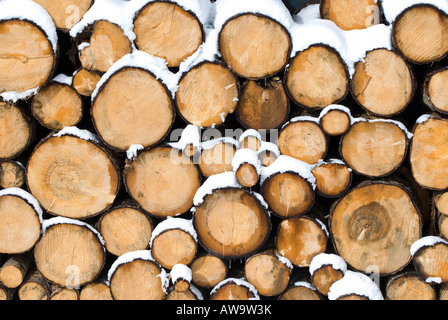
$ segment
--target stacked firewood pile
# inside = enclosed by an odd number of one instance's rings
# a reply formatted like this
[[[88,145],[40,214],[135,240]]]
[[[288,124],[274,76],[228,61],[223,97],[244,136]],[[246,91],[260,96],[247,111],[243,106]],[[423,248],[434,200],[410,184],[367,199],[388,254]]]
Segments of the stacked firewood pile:
[[[405,0],[311,1],[291,14],[281,0],[62,0],[0,0],[0,295],[1,299],[40,300],[190,300],[238,300],[447,299],[448,267],[448,99],[448,3],[435,0]]]

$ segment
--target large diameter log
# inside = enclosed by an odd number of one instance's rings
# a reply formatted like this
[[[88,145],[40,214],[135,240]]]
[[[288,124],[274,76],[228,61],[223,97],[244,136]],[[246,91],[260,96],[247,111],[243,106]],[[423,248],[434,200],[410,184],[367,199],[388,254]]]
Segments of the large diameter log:
[[[444,67],[446,68],[439,69],[429,73],[425,77],[423,88],[423,102],[430,108],[434,111],[446,114],[448,113],[448,67]]]
[[[44,234],[34,248],[34,258],[38,269],[48,281],[61,287],[78,288],[91,282],[98,277],[104,266],[106,258],[106,251],[104,247],[104,241],[98,231],[91,226],[78,220],[58,217],[47,220],[45,227]]]
[[[413,74],[405,60],[399,55],[393,51],[385,49],[377,49],[367,53],[364,59],[355,64],[355,70],[350,83],[352,95],[359,104],[367,111],[378,116],[389,117],[397,114],[403,111],[410,103],[414,95],[416,86],[415,86]]]
[[[390,182],[371,181],[354,188],[334,204],[331,210],[329,221],[331,237],[336,251],[350,266],[361,272],[368,272],[370,267],[375,266],[379,274],[384,275],[396,273],[405,267],[411,260],[410,247],[421,236],[422,228],[420,214],[408,189],[402,185]]]
[[[170,67],[178,67],[183,61],[194,53],[204,41],[205,36],[203,27],[197,16],[192,11],[183,9],[181,6],[173,2],[157,1],[151,1],[136,13],[134,20],[134,32],[136,35],[135,43],[137,48],[150,54],[165,59]]]
[[[98,93],[92,98],[92,107],[91,111],[93,123],[100,138],[109,146],[120,151],[126,151],[133,145],[141,145],[146,148],[155,145],[165,138],[172,126],[175,116],[174,104],[166,86],[149,71],[134,67],[123,67],[117,71],[113,72],[98,89]]]
[[[237,15],[229,19],[223,26],[219,33],[219,47],[224,61],[230,66],[233,71],[241,77],[254,80],[271,76],[282,70],[286,64],[291,51],[291,37],[288,31],[283,25],[271,18],[264,15],[251,13],[247,13]]]
[[[27,170],[27,183],[31,193],[35,196],[46,211],[54,215],[77,219],[83,219],[97,215],[108,209],[114,201],[120,186],[120,174],[114,160],[108,151],[101,145],[97,139],[86,131],[67,128],[55,135],[51,135],[40,142],[33,152],[29,160]],[[83,139],[83,134],[87,135],[87,139]]]
[[[403,11],[395,20],[393,24],[392,39],[395,46],[408,60],[416,64],[426,64],[440,60],[448,54],[448,15],[431,4],[415,4]]]
[[[153,216],[163,218],[185,213],[192,207],[194,196],[201,184],[201,179],[199,169],[190,158],[183,155],[181,151],[167,146],[160,146],[155,148],[142,152],[137,156],[136,160],[131,162],[126,166],[124,174],[124,180],[127,191],[132,198],[147,212]]]
[[[178,89],[176,93],[176,106],[182,118],[194,125],[206,128],[223,124],[228,114],[233,114],[237,107],[239,96],[239,85],[238,80],[228,67],[221,63],[215,62],[202,62],[183,74],[178,84]]]
[[[265,208],[256,197],[244,189],[232,188],[223,188],[215,190],[204,198],[202,203],[197,206],[194,216],[194,226],[197,232],[199,241],[206,250],[222,258],[230,258],[234,259],[248,256],[260,249],[267,239],[271,230],[271,223]]]
[[[421,300],[436,300],[437,296],[436,291],[434,287],[423,280],[417,273],[413,272],[408,272],[397,275],[388,280],[386,287],[386,300],[394,300],[401,301],[408,300],[412,301]]]
[[[359,174],[370,177],[379,177],[388,175],[395,171],[402,163],[407,155],[409,140],[407,130],[398,123],[384,121],[380,120],[371,120],[361,121],[354,123],[340,141],[340,154],[349,167]]]
[[[34,136],[35,128],[31,118],[26,114],[22,107],[4,102],[0,102],[0,159],[10,159],[15,158],[21,154],[31,143]]]
[[[295,56],[290,59],[289,66],[285,70],[285,84],[288,95],[295,103],[306,108],[316,109],[317,108],[324,108],[332,104],[337,103],[346,97],[349,91],[349,76],[346,64],[342,59],[338,52],[328,46],[319,44],[310,46],[309,48],[297,53]]]
[[[340,28],[344,30],[364,29],[376,24],[380,23],[380,14],[381,14],[378,2],[375,0],[352,0],[348,1],[332,0],[320,0],[320,14],[322,19],[328,19],[332,21]]]

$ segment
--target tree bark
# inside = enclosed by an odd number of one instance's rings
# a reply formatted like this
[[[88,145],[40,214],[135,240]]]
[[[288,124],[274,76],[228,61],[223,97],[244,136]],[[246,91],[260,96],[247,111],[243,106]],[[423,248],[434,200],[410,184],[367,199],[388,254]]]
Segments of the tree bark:
[[[25,252],[27,253],[16,255],[12,255],[2,266],[0,270],[0,282],[4,285],[9,288],[18,288],[22,283],[25,278],[27,273],[30,268],[32,261],[32,256],[29,252]]]

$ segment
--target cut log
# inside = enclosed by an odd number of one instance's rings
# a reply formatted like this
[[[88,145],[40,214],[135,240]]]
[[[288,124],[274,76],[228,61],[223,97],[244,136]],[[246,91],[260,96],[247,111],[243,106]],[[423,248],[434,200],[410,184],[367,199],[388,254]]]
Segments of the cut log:
[[[400,274],[388,280],[386,288],[386,300],[397,300],[401,301],[408,300],[414,301],[419,300],[437,300],[437,295],[434,287],[422,280],[418,274],[413,272],[408,273]]]
[[[448,242],[440,237],[434,236],[424,236],[413,243],[410,250],[412,255],[413,264],[421,279],[430,284],[439,284],[448,282]]]
[[[94,0],[64,0],[60,1],[44,0],[34,0],[39,4],[45,8],[51,16],[55,24],[56,28],[63,31],[67,31],[71,29],[74,25],[80,21],[84,14],[88,11],[92,4],[93,4]]]
[[[313,109],[320,109],[339,102],[346,97],[349,91],[349,77],[347,67],[337,51],[328,46],[319,44],[311,46],[307,49],[298,53],[290,59],[289,66],[285,71],[285,84],[288,95],[295,103],[303,107]]]
[[[436,226],[440,236],[445,239],[448,239],[448,192],[443,192],[434,195],[433,202],[434,209],[436,210]]]
[[[309,267],[314,257],[326,251],[328,240],[328,236],[326,228],[321,222],[314,218],[304,216],[302,217],[294,217],[286,219],[280,222],[275,239],[275,246],[280,255],[286,257],[295,267]]]
[[[348,167],[345,163],[336,159],[332,159],[329,161],[322,161],[318,163],[312,171],[312,173],[316,179],[316,189],[317,193],[324,197],[331,198],[336,198],[340,196],[347,191],[350,187],[352,183],[353,175],[352,169]]]
[[[15,293],[15,289],[12,289],[7,287],[0,283],[0,301],[2,301],[13,300]]]
[[[0,159],[10,159],[18,157],[31,143],[34,138],[35,128],[31,118],[26,114],[23,108],[6,102],[0,102]]]
[[[291,275],[293,267],[286,259],[276,254],[273,250],[266,251],[250,256],[246,261],[244,267],[244,272],[246,280],[255,287],[260,295],[270,297],[282,294],[287,289]]]
[[[345,134],[349,129],[352,123],[352,119],[350,109],[346,107],[338,105],[331,105],[322,110],[319,119],[320,125],[324,133],[329,136],[340,136]]]
[[[184,291],[179,291],[173,290],[171,291],[166,295],[165,300],[173,300],[177,301],[182,300],[190,300],[192,301],[203,300],[203,297],[199,290],[192,288],[189,289]]]
[[[244,78],[254,80],[265,78],[275,75],[285,67],[291,51],[291,36],[285,27],[280,23],[265,15],[250,13],[243,13],[230,18],[225,23],[219,33],[218,41],[220,51],[224,60],[231,68],[235,73]]]
[[[43,126],[51,130],[60,130],[65,127],[76,126],[81,121],[83,114],[83,102],[80,95],[78,93],[71,85],[55,81],[52,81],[43,87],[33,98],[31,104],[31,110],[34,116],[39,122]]]
[[[174,2],[156,1],[151,1],[136,13],[134,20],[134,32],[136,35],[135,43],[137,48],[150,54],[165,59],[170,67],[178,67],[183,61],[194,53],[204,41],[205,36],[203,27],[197,16],[192,11],[183,9],[184,8]]]
[[[276,129],[283,125],[287,119],[290,113],[290,104],[281,79],[276,77],[263,81],[254,81],[248,80],[243,84],[241,94],[236,111],[236,116],[239,123],[246,129],[263,130],[271,130]]]
[[[91,110],[92,120],[100,138],[110,147],[119,151],[126,151],[133,145],[141,145],[146,148],[153,146],[165,138],[172,126],[175,116],[174,104],[170,93],[164,83],[160,80],[149,70],[143,69],[143,62],[153,66],[153,57],[143,53],[137,53],[128,56],[102,77],[101,81],[98,85],[97,92],[92,95],[92,106]],[[126,66],[128,61],[133,61],[133,59],[140,61],[142,67],[134,67]]]
[[[232,161],[232,165],[236,178],[240,184],[244,187],[250,188],[255,186],[258,182],[261,171],[261,161],[259,160],[257,152],[251,149],[245,148],[240,149],[236,152]]]
[[[76,41],[81,46],[79,52],[79,57],[82,67],[87,69],[104,73],[107,72],[110,67],[122,57],[132,52],[132,45],[130,40],[124,33],[120,26],[106,20],[97,20],[88,28],[86,28]]]
[[[253,285],[252,285],[243,278],[227,278],[219,283],[218,285],[213,288],[210,294],[210,300],[234,300],[238,301],[247,300],[259,300],[258,292]]]
[[[410,62],[417,64],[428,64],[440,60],[448,54],[448,15],[431,4],[417,4],[406,9],[396,18],[393,24],[392,39],[395,46]]]
[[[274,143],[263,141],[262,145],[260,147],[257,152],[258,152],[258,156],[263,167],[268,167],[276,161],[281,154],[279,149],[277,145]]]
[[[318,300],[322,300],[318,293],[317,293],[315,289],[310,283],[304,281],[296,282],[283,293],[279,298],[279,300],[302,300],[307,301]]]
[[[95,301],[100,301],[113,300],[109,286],[104,282],[96,282],[88,284],[81,289],[80,294],[80,300]]]
[[[414,135],[410,147],[410,162],[413,176],[418,184],[423,187],[432,190],[443,190],[448,188],[448,181],[444,178],[447,173],[447,165],[448,143],[444,137],[448,132],[448,121],[444,119],[424,115],[417,120],[414,130]]]
[[[361,0],[363,1],[355,0],[346,1],[334,0],[320,0],[320,14],[322,19],[328,19],[332,21],[340,28],[344,30],[364,29],[376,24],[380,23],[381,13],[378,2],[375,0]]]
[[[103,239],[96,229],[86,223],[76,220],[64,218],[52,218],[46,221],[44,234],[34,248],[34,257],[37,268],[48,281],[58,286],[72,288],[78,288],[91,282],[96,279],[104,267],[106,256],[106,251],[104,247]]]
[[[211,254],[203,253],[199,254],[191,264],[192,276],[192,282],[196,285],[202,288],[209,289],[213,288],[215,286],[220,282],[226,279],[228,274],[228,268],[223,260]]]
[[[171,269],[169,277],[173,287],[174,291],[181,292],[185,292],[189,290],[190,290],[191,286],[192,276],[192,270],[187,266],[183,264],[175,264]]]
[[[372,181],[363,183],[354,188],[335,203],[331,209],[329,221],[330,232],[334,247],[338,254],[352,267],[361,272],[368,272],[369,267],[376,266],[379,274],[384,275],[394,274],[404,268],[411,260],[410,248],[414,241],[420,238],[422,231],[420,212],[414,202],[412,194],[408,188],[395,182]]]
[[[405,127],[398,122],[392,122],[380,119],[374,120],[368,120],[360,117],[360,121],[354,123],[340,141],[340,153],[345,163],[357,173],[369,177],[382,177],[390,174],[396,170],[402,163],[407,155],[409,140],[409,135]]]
[[[10,188],[21,188],[24,186],[26,179],[25,167],[20,162],[12,160],[7,161],[0,161],[0,187],[5,189]]]
[[[193,206],[193,198],[201,183],[200,173],[198,168],[189,157],[184,156],[181,151],[167,146],[161,146],[142,152],[137,156],[136,160],[129,163],[126,167],[124,173],[124,180],[127,191],[132,198],[147,212],[151,215],[160,218],[164,218],[187,212]],[[181,180],[183,185],[178,185]]]
[[[75,89],[79,94],[83,96],[90,97],[96,88],[96,84],[97,85],[101,78],[101,74],[95,71],[91,71],[84,68],[79,68],[73,76],[73,80],[72,84]]]
[[[322,295],[327,296],[330,290],[330,287],[337,281],[343,278],[347,269],[347,265],[345,261],[340,257],[336,255],[326,253],[322,253],[315,256],[312,260],[310,264],[309,270],[311,277],[311,282],[316,290]]]
[[[32,195],[21,189],[12,188],[0,191],[0,253],[9,254],[22,254],[32,249],[41,237],[42,223],[42,210],[36,200]]]
[[[20,300],[49,300],[51,292],[50,289],[50,285],[47,281],[35,266],[29,271],[26,277],[19,288],[17,295]]]
[[[205,61],[198,64],[182,75],[178,85],[178,90],[176,94],[176,106],[182,118],[188,123],[205,128],[210,127],[218,126],[223,124],[228,114],[233,114],[237,107],[239,96],[239,85],[238,80],[228,67],[222,63]]]
[[[194,260],[198,249],[197,237],[196,232],[193,227],[192,221],[179,218],[168,218],[157,225],[152,234],[150,245],[153,258],[158,263],[165,269],[170,270],[175,266],[179,264],[187,266]]]
[[[369,300],[384,300],[383,294],[378,286],[370,277],[363,273],[347,270],[343,278],[335,282],[330,288],[328,295],[329,300],[362,300],[360,301]]]
[[[57,286],[53,286],[53,290],[50,297],[50,300],[69,301],[74,301],[79,300],[79,292],[77,289],[69,288],[62,288]]]
[[[292,119],[281,129],[278,139],[277,144],[282,155],[289,156],[305,162],[309,164],[315,164],[320,160],[325,158],[328,150],[328,143],[327,138],[321,128],[317,121],[311,120],[307,117],[300,116]]]
[[[202,174],[205,178],[218,174],[226,172],[233,171],[232,161],[236,152],[238,149],[238,143],[235,139],[227,138],[218,138],[203,142],[201,146],[201,153],[199,159],[199,167]]]
[[[271,223],[265,208],[261,204],[256,197],[244,189],[227,187],[215,190],[204,198],[202,203],[197,206],[194,216],[194,225],[197,232],[199,241],[206,250],[221,258],[230,258],[235,259],[248,256],[257,251],[265,242],[271,230]],[[218,180],[220,175],[215,175]]]
[[[30,267],[32,262],[32,256],[29,252],[25,252],[27,253],[16,255],[12,255],[2,266],[0,270],[0,282],[5,286],[9,288],[16,288],[20,286],[25,278]]]
[[[367,53],[364,59],[355,64],[355,71],[350,83],[353,98],[367,111],[378,116],[386,117],[390,117],[402,112],[410,103],[414,95],[416,86],[414,82],[414,77],[412,72],[408,65],[402,57],[393,51],[385,49],[377,49]]]
[[[447,114],[448,112],[448,67],[447,67],[428,73],[425,77],[423,88],[423,102],[431,109],[436,112]]]
[[[99,218],[97,229],[101,234],[105,242],[106,251],[116,256],[120,256],[126,252],[142,250],[148,249],[153,228],[153,223],[151,218],[149,217],[136,206],[131,204],[123,203],[123,204],[115,206]]]
[[[89,132],[72,127],[68,127],[56,134],[43,139],[33,152],[29,160],[27,170],[27,183],[30,190],[46,211],[54,215],[77,219],[83,219],[101,214],[113,204],[120,186],[120,173],[114,159],[108,150],[101,145],[98,139]]]
[[[141,251],[127,253],[119,257],[114,263],[110,269],[108,275],[111,293],[114,300],[162,300],[166,297],[167,281],[168,281],[166,273],[151,257],[150,251],[145,250]]]

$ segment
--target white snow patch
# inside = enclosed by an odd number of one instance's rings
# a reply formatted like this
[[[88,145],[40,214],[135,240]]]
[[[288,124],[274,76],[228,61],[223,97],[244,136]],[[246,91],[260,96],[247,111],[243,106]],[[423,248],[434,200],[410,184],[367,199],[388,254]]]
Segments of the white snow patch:
[[[204,200],[205,196],[212,194],[215,190],[227,188],[242,188],[241,184],[238,181],[233,171],[229,171],[222,173],[213,175],[208,178],[197,191],[194,197],[193,202],[195,206],[200,205]]]
[[[416,241],[411,245],[410,252],[413,257],[417,251],[424,247],[428,247],[433,246],[439,243],[442,243],[448,245],[448,241],[444,240],[444,239],[437,236],[425,236]]]
[[[291,261],[287,258],[277,253],[276,255],[278,259],[290,269],[292,270],[294,267]]]
[[[60,74],[56,76],[50,81],[55,82],[72,86],[73,78],[73,76],[68,76],[64,74]]]
[[[264,198],[260,193],[253,191],[250,193],[257,198],[265,209],[267,210],[269,209],[269,205],[267,203],[264,199]]]
[[[192,281],[192,270],[187,266],[183,264],[177,264],[172,267],[169,276],[171,279],[172,283],[174,283],[179,280],[184,280],[190,282]]]
[[[328,295],[329,300],[336,300],[341,297],[347,295],[354,294],[366,297],[370,300],[385,300],[379,288],[372,279],[363,273],[347,270],[343,278],[337,281],[331,285]]]
[[[310,289],[314,291],[316,291],[316,290],[315,286],[310,283],[306,281],[298,281],[293,284],[294,287],[304,287]]]
[[[26,191],[20,188],[7,188],[0,191],[0,197],[5,196],[16,196],[24,200],[30,205],[31,205],[38,216],[41,224],[43,224],[43,211],[38,201],[33,195]]]
[[[347,107],[342,105],[337,104],[333,104],[326,107],[320,112],[319,116],[319,120],[320,120],[331,111],[333,111],[335,110],[343,112],[347,114],[350,119],[350,124],[354,123],[353,122],[353,118],[351,114],[351,110]]]
[[[402,122],[396,120],[388,119],[380,118],[382,119],[367,119],[360,117],[358,118],[353,118],[353,123],[362,122],[364,122],[363,121],[372,123],[377,122],[388,122],[393,124],[399,127],[405,134],[407,138],[408,139],[412,139],[413,135],[406,127]]]
[[[187,125],[185,129],[183,129],[181,136],[181,137],[178,142],[168,143],[170,144],[167,144],[173,148],[183,151],[187,147],[191,145],[197,149],[199,151],[201,148],[201,127],[193,125]]]
[[[232,166],[235,173],[243,164],[249,164],[253,166],[256,170],[257,174],[260,175],[262,166],[257,151],[248,148],[245,148],[237,150],[232,160]]]
[[[79,45],[78,45],[77,49],[78,47],[78,51],[82,51],[84,49],[88,47],[90,47],[90,43],[88,42],[84,42],[82,43]]]
[[[80,129],[75,126],[69,126],[71,127],[66,127],[61,130],[57,133],[52,136],[55,137],[60,137],[70,135],[70,136],[74,136],[87,141],[93,141],[97,143],[101,143],[98,137],[89,131],[84,129]]]
[[[241,144],[246,138],[250,137],[254,137],[261,142],[262,142],[262,137],[260,132],[254,129],[247,129],[249,130],[245,130],[241,136],[239,138],[239,143]]]
[[[272,153],[278,157],[282,154],[281,153],[279,149],[277,144],[271,142],[263,141],[262,142],[260,147],[257,151],[258,155],[259,155],[263,154],[267,152],[271,152]]]
[[[157,225],[151,234],[150,247],[152,246],[154,239],[164,232],[170,230],[178,229],[184,231],[190,235],[197,242],[197,234],[194,228],[193,221],[181,218],[168,217]]]
[[[20,100],[22,100],[28,98],[37,94],[40,88],[41,87],[35,87],[37,88],[30,89],[23,92],[5,92],[1,94],[0,95],[5,101],[13,102],[14,103]]]
[[[320,4],[310,4],[305,7],[297,13],[298,14],[293,15],[293,20],[297,23],[302,24],[312,20],[320,19],[321,18],[320,11]]]
[[[131,147],[126,151],[127,159],[130,160],[134,160],[137,158],[138,152],[139,151],[144,149],[144,147],[142,145],[138,144],[133,144],[135,145],[131,145]]]
[[[444,0],[398,0],[400,1],[394,0],[381,0],[384,15],[386,19],[389,23],[393,23],[398,16],[403,12],[411,7],[415,5],[422,4],[427,4],[432,5],[444,12],[448,14],[448,2]]]
[[[223,286],[230,283],[236,284],[238,286],[244,287],[248,289],[254,296],[254,298],[250,298],[249,300],[260,300],[260,298],[257,289],[250,283],[244,278],[227,278],[219,283],[211,290],[210,295],[212,295]]]
[[[343,258],[335,254],[323,253],[319,253],[321,254],[316,255],[312,260],[309,267],[309,271],[312,276],[315,272],[325,266],[330,266],[334,269],[336,270],[340,270],[344,275],[347,270],[347,264]]]
[[[416,124],[421,124],[433,118],[433,116],[429,114],[426,114],[421,116],[416,120]]]
[[[236,139],[229,137],[222,137],[220,138],[212,139],[201,143],[201,149],[204,150],[209,150],[215,147],[216,145],[221,143],[233,145],[236,149],[238,149],[240,145],[238,141]]]

